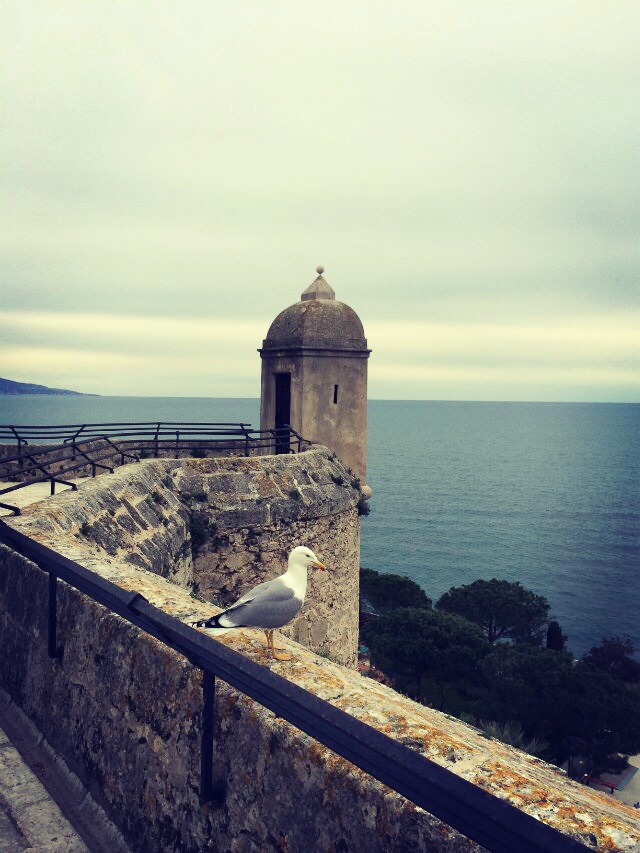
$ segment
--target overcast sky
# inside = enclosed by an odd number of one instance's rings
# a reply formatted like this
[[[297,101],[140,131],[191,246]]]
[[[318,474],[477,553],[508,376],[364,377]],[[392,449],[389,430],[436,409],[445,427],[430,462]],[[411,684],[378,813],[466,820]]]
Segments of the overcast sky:
[[[431,2],[324,0],[0,0],[1,377],[102,394],[177,396],[259,396],[260,344],[278,311],[297,301],[320,263],[337,296],[359,313],[371,348],[369,397],[415,399],[640,401],[640,3],[636,0],[470,0]]]

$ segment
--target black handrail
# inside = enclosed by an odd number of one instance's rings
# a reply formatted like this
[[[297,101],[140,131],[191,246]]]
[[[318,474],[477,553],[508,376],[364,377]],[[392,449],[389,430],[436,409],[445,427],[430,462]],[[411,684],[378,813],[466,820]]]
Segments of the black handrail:
[[[19,461],[24,457],[24,445],[46,445],[49,451],[60,444],[78,447],[99,439],[126,441],[129,449],[138,442],[146,441],[158,445],[161,441],[224,442],[242,441],[249,452],[249,447],[256,449],[282,444],[287,452],[294,452],[311,443],[303,438],[290,426],[277,430],[255,430],[247,423],[161,422],[121,422],[77,425],[0,425],[0,444],[7,441],[17,441],[18,453],[14,456],[0,459],[0,463]]]
[[[245,457],[259,451],[295,453],[312,444],[290,427],[279,430],[253,430],[245,423],[216,423],[162,422],[128,423],[114,423],[71,425],[0,425],[0,443],[9,436],[18,442],[18,453],[0,459],[0,468],[4,469],[6,477],[19,476],[21,481],[11,486],[0,489],[0,495],[40,482],[50,481],[53,495],[56,483],[75,486],[60,478],[90,465],[94,478],[98,467],[113,473],[113,464],[101,464],[111,461],[115,454],[120,454],[120,465],[127,461],[140,461],[135,451],[146,452],[152,443],[154,456],[158,456],[162,446],[170,446],[178,456],[182,447],[217,448],[224,450],[239,449]],[[20,507],[0,502],[1,507],[20,515]],[[84,462],[76,464],[76,454],[84,458]],[[43,446],[38,451],[39,444],[29,444],[29,440],[41,442]],[[13,473],[10,466],[15,463],[20,467]],[[53,465],[55,472],[49,470]]]
[[[98,438],[106,435],[119,437],[148,435],[152,441],[155,435],[175,435],[176,430],[195,436],[238,435],[244,436],[245,431],[251,431],[251,425],[244,422],[185,422],[173,421],[167,422],[156,421],[152,422],[110,422],[86,424],[30,425],[0,425],[0,442],[9,439],[22,443],[71,442],[82,436],[83,442],[90,437]]]
[[[183,655],[206,674],[219,677],[238,690],[261,704],[442,821],[490,850],[517,853],[538,853],[542,851],[583,851],[592,849],[456,775],[379,731],[162,611],[138,593],[125,590],[0,521],[0,541],[33,562],[51,577],[59,578]],[[59,656],[54,623],[52,632],[50,619],[50,654]],[[210,744],[203,744],[202,755],[210,754]],[[55,608],[55,579],[52,600]],[[204,690],[211,700],[211,688]]]

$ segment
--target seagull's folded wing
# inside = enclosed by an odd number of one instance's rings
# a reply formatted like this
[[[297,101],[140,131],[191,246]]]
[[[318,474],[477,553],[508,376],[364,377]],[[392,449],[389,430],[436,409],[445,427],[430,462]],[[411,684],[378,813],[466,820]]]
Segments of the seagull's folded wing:
[[[292,589],[283,583],[279,577],[259,584],[246,593],[227,609],[227,613],[242,605],[247,604],[253,601],[263,601],[268,600],[272,602],[288,600],[294,596]]]
[[[283,626],[296,615],[302,604],[302,600],[295,596],[293,590],[278,578],[274,580],[263,583],[257,586],[240,599],[225,612],[221,619],[230,626],[241,627],[253,627],[274,628]]]

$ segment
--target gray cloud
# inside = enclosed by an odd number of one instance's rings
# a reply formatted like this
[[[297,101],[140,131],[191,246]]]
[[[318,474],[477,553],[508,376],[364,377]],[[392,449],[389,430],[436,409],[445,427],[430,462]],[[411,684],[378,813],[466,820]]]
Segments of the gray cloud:
[[[79,312],[149,322],[165,318],[248,320],[265,330],[275,313],[297,299],[321,261],[338,297],[356,307],[366,325],[407,320],[441,324],[453,335],[451,348],[440,353],[414,348],[413,363],[479,363],[454,326],[471,322],[488,330],[580,318],[585,350],[595,321],[626,316],[631,324],[640,308],[640,148],[637,144],[640,8],[634,0],[614,4],[560,0],[552,4],[474,3],[312,3],[305,0],[232,4],[208,0],[163,3],[85,0],[4,4],[0,29],[4,60],[0,187],[5,202],[0,240],[1,305],[10,316],[47,311],[61,318]],[[556,395],[568,393],[567,365],[548,359],[535,387]],[[112,339],[68,335],[68,347],[94,352],[127,346],[109,323]],[[443,372],[435,390],[446,397],[469,396],[472,385]],[[382,369],[379,383],[371,360],[377,397],[395,393],[395,384]],[[488,374],[475,379],[501,395],[516,387]],[[38,371],[29,336],[13,343]],[[66,346],[52,326],[46,333],[51,352]],[[595,375],[588,393],[601,395],[607,372]],[[418,378],[402,396],[432,393]],[[625,384],[625,400],[638,394],[640,375]],[[373,354],[394,366],[393,351],[384,345]],[[634,365],[638,350],[630,341],[622,360]],[[501,350],[493,358],[509,372],[515,366]],[[610,394],[622,394],[616,379]]]

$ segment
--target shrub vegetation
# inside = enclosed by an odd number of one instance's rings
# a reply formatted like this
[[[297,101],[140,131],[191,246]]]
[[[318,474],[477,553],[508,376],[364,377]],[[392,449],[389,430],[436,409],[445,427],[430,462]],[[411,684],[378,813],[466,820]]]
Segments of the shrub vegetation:
[[[474,722],[490,736],[518,744],[559,764],[578,749],[591,773],[621,769],[627,756],[640,752],[640,664],[633,658],[634,648],[629,638],[607,637],[578,662],[565,647],[565,638],[558,623],[549,617],[549,601],[516,583],[492,579],[450,589],[432,609],[430,599],[416,583],[400,576],[361,569],[361,590],[380,615],[361,626],[361,639],[369,646],[372,663],[393,680],[400,691],[424,703]]]

